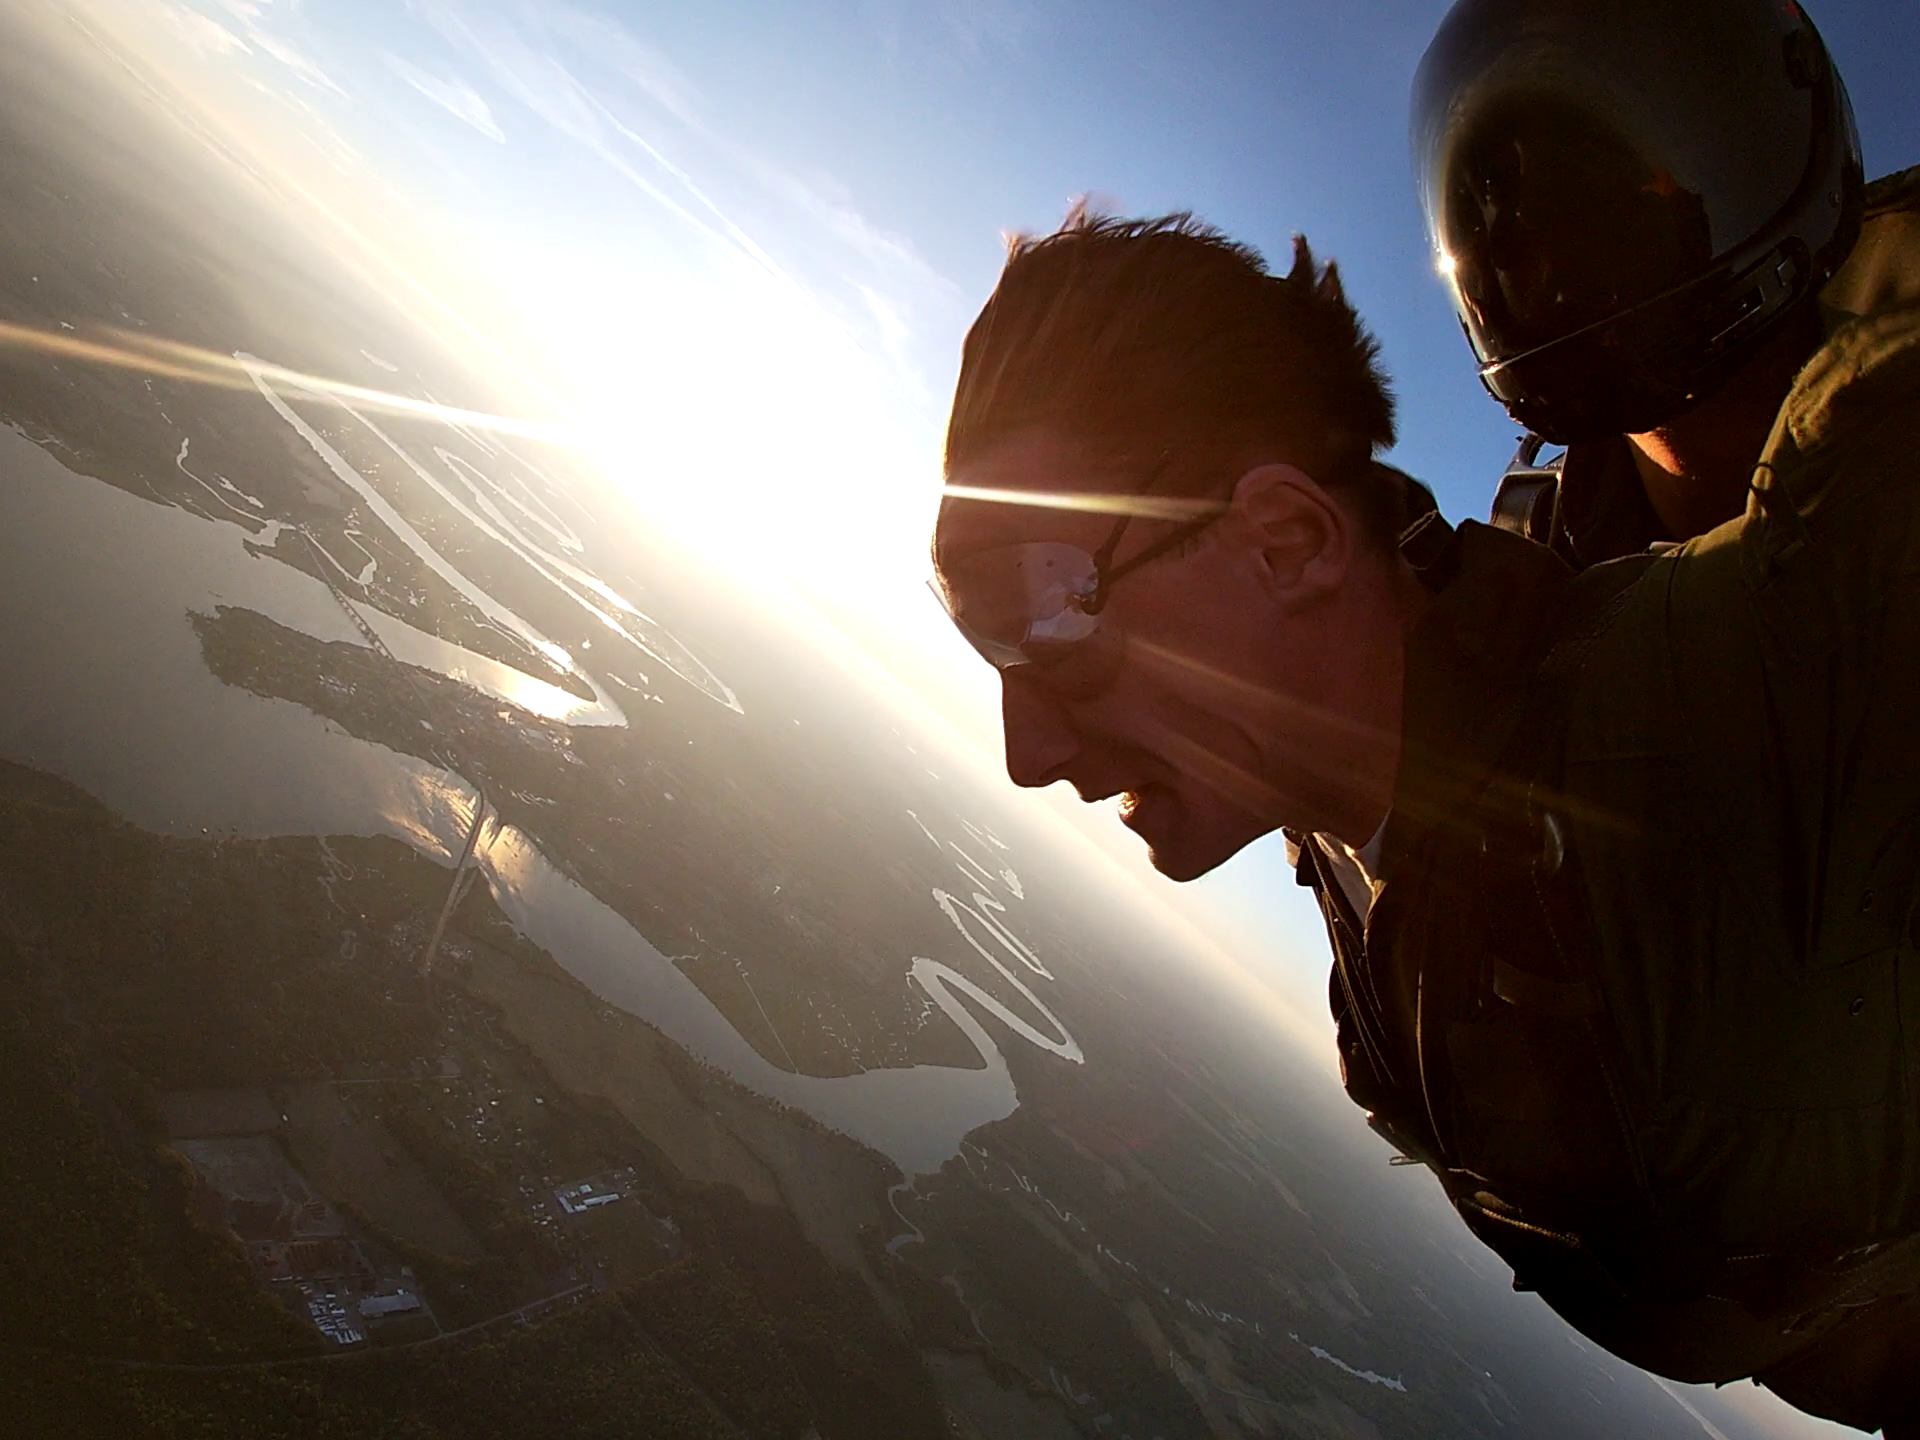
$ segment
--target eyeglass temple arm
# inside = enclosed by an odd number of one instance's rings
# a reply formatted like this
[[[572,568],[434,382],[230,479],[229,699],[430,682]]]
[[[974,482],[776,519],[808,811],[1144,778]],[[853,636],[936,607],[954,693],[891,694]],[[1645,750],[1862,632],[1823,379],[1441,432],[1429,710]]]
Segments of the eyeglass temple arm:
[[[1107,593],[1116,573],[1109,570],[1113,555],[1132,518],[1131,514],[1123,514],[1118,519],[1105,540],[1093,556],[1096,585],[1084,608],[1084,614],[1098,614],[1106,603]]]
[[[1088,608],[1088,613],[1096,613],[1103,607],[1110,587],[1123,577],[1177,546],[1211,524],[1231,507],[1223,503],[1214,511],[1183,523],[1118,566],[1108,569],[1103,560],[1110,557],[1110,547],[1103,547],[1102,556],[1096,556],[1096,572],[1100,580]],[[1123,517],[1112,538],[1115,543],[1127,517]]]

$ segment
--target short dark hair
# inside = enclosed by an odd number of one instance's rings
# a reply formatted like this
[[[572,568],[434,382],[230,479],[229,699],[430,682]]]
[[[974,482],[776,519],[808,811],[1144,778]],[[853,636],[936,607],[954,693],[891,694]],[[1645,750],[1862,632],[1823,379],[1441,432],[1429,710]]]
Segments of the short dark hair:
[[[1405,519],[1401,485],[1371,462],[1374,452],[1394,439],[1394,405],[1372,338],[1345,297],[1335,264],[1317,264],[1304,237],[1295,236],[1292,270],[1282,278],[1269,272],[1261,254],[1182,213],[1140,220],[1098,216],[1078,205],[1054,234],[1016,238],[996,288],[966,337],[946,444],[947,475],[1029,426],[1052,427],[1106,455],[1138,460],[1137,482],[1174,494],[1215,486],[1250,447],[1271,446],[1273,458],[1297,465],[1329,489],[1347,492],[1370,532],[1390,543]]]

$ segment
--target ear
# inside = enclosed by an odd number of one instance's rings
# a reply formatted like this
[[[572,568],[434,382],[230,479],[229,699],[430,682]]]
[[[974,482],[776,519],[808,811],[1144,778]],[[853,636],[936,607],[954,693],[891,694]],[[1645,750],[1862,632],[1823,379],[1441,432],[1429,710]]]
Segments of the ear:
[[[1321,485],[1296,466],[1270,462],[1247,471],[1235,485],[1230,512],[1240,537],[1255,551],[1262,578],[1280,602],[1290,608],[1310,604],[1341,588],[1352,565],[1358,541],[1354,519]]]

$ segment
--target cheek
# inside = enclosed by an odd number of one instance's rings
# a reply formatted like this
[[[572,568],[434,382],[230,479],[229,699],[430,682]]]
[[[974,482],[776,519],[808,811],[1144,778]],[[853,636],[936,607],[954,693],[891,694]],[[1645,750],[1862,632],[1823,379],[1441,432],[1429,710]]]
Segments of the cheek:
[[[1226,731],[1257,732],[1267,727],[1277,682],[1276,661],[1282,651],[1262,594],[1239,594],[1222,576],[1141,596],[1140,614],[1129,627],[1128,667],[1144,690],[1153,694],[1158,712],[1189,730],[1202,725]]]
[[[1176,783],[1195,808],[1194,821],[1225,807],[1235,813],[1272,808],[1274,747],[1280,739],[1282,708],[1275,703],[1269,646],[1253,626],[1241,623],[1192,624],[1190,614],[1183,623],[1170,617],[1130,644],[1128,672],[1133,708],[1141,720],[1140,741],[1179,777]]]
[[[1125,706],[1130,726],[1124,742],[1155,757],[1158,778],[1185,794],[1190,802],[1204,809],[1262,786],[1265,763],[1256,723],[1222,703],[1216,687],[1197,681],[1191,671],[1168,674],[1156,665],[1154,674],[1134,676]]]

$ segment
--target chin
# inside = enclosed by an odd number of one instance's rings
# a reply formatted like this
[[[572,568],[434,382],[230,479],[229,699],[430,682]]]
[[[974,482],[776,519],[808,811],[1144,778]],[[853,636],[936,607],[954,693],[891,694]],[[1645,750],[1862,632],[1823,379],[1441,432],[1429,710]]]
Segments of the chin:
[[[1151,790],[1123,808],[1123,822],[1147,844],[1150,863],[1160,873],[1177,882],[1192,881],[1224,863],[1261,832],[1247,833],[1245,824],[1212,826],[1197,822],[1191,807],[1167,790]]]
[[[1224,862],[1228,855],[1212,856],[1196,855],[1178,847],[1162,847],[1149,842],[1148,853],[1150,862],[1157,871],[1175,882],[1186,882],[1200,877]]]

